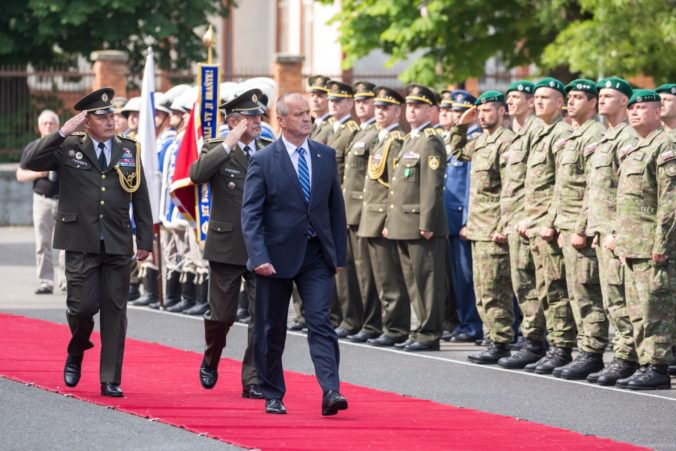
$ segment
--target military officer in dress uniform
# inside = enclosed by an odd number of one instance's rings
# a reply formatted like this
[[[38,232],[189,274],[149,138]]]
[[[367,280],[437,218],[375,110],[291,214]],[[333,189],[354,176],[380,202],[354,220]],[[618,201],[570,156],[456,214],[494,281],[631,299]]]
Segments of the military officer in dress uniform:
[[[358,230],[362,212],[362,207],[364,196],[364,186],[370,152],[377,142],[378,130],[375,117],[374,92],[375,85],[369,82],[362,81],[354,84],[355,112],[360,122],[360,129],[355,135],[347,151],[342,191],[345,202],[348,229],[349,247],[352,251],[362,307],[361,329],[357,334],[348,336],[348,341],[362,343],[370,339],[379,337],[382,333],[382,328],[380,304],[369,257],[367,240],[358,236]]]
[[[248,338],[242,366],[242,397],[262,399],[258,386],[253,355],[253,331],[255,299],[255,274],[246,268],[247,256],[241,225],[241,211],[244,183],[250,155],[273,142],[260,137],[262,108],[258,102],[263,92],[256,88],[243,93],[221,106],[225,111],[230,133],[224,138],[218,138],[207,141],[201,150],[200,157],[190,168],[190,177],[194,184],[209,183],[213,197],[204,255],[209,262],[210,275],[209,282],[209,298],[210,312],[204,318],[206,346],[200,372],[200,380],[203,387],[209,389],[214,387],[218,378],[217,369],[228,331],[235,321],[242,278],[246,282],[249,305],[250,320],[248,326]]]
[[[407,340],[410,330],[410,303],[407,291],[403,289],[405,283],[399,258],[396,241],[385,239],[383,235],[388,209],[388,200],[390,181],[394,172],[394,163],[403,142],[403,136],[399,123],[401,112],[401,106],[405,100],[396,90],[379,86],[375,91],[375,116],[378,129],[377,137],[369,156],[367,174],[364,184],[364,198],[358,235],[368,243],[369,259],[379,299],[382,318],[382,335],[368,340],[368,344],[378,347],[390,347]]]
[[[327,77],[322,75],[315,75],[308,78],[310,97],[309,102],[313,119],[313,127],[310,139],[326,144],[328,138],[332,131],[332,126],[334,119],[329,112],[328,91],[328,84],[331,80]]]
[[[431,125],[432,106],[436,103],[436,97],[430,89],[421,85],[414,84],[407,87],[406,106],[406,119],[412,130],[406,137],[398,156],[395,170],[390,184],[389,207],[384,236],[397,242],[401,265],[412,306],[419,323],[405,342],[396,345],[409,352],[438,350],[443,324],[443,312],[447,286],[444,250],[448,228],[443,206],[443,191],[446,155],[443,142]]]
[[[64,379],[67,386],[74,387],[79,383],[84,352],[93,347],[90,338],[94,325],[93,317],[100,311],[101,325],[101,357],[100,372],[101,392],[103,396],[122,397],[123,393],[120,387],[127,321],[126,310],[131,268],[134,253],[129,208],[131,202],[136,226],[136,259],[145,261],[152,249],[152,220],[148,193],[141,165],[139,146],[134,141],[115,135],[114,113],[111,104],[115,91],[110,88],[103,88],[89,94],[75,104],[74,108],[82,112],[66,122],[58,131],[43,138],[29,155],[26,162],[27,168],[36,171],[59,170],[60,192],[56,226],[54,233],[54,248],[66,250],[67,317],[72,336],[68,346],[68,355],[64,370]],[[74,133],[82,123],[87,133]]]
[[[471,162],[469,213],[467,224],[459,233],[461,237],[471,241],[474,283],[478,311],[489,333],[490,343],[487,350],[467,356],[470,361],[481,364],[495,364],[500,358],[511,356],[507,346],[514,339],[512,325],[514,318],[507,238],[498,228],[500,223],[500,195],[502,187],[502,177],[507,163],[504,154],[511,143],[513,133],[501,124],[506,111],[504,95],[500,91],[490,90],[483,93],[477,100],[474,106],[465,112],[451,131],[450,148],[451,155],[459,160]],[[476,139],[467,141],[467,129],[478,117],[483,133]]]
[[[329,111],[333,118],[332,129],[328,137],[326,144],[335,149],[339,180],[343,183],[345,171],[345,162],[349,147],[360,128],[351,115],[351,111],[354,105],[354,89],[350,85],[336,81],[329,81],[327,85],[328,89]],[[362,300],[356,273],[353,249],[350,241],[348,243],[347,263],[344,269],[336,274],[336,296],[332,305],[332,321],[336,327],[337,338],[345,338],[349,335],[356,334],[361,330],[363,313]]]

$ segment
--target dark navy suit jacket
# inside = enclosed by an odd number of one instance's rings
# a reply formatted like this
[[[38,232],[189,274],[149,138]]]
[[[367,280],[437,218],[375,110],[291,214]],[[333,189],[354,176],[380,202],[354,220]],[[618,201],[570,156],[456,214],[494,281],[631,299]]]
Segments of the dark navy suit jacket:
[[[307,234],[309,223],[316,233],[328,266],[335,272],[337,267],[345,266],[347,247],[347,226],[343,199],[338,176],[334,149],[315,141],[308,140],[312,168],[311,197],[309,206],[305,203],[298,176],[281,138],[258,152],[250,158],[244,189],[242,212],[242,226],[249,259],[247,265],[252,270],[264,263],[273,263],[278,278],[293,278],[299,271],[304,260],[308,240]]]

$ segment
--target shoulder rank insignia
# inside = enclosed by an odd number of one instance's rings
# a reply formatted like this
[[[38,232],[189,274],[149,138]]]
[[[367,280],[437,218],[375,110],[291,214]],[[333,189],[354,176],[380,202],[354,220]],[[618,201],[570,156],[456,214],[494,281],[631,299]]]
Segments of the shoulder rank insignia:
[[[440,166],[440,157],[438,156],[429,156],[428,159],[428,165],[431,169],[436,171]]]
[[[389,138],[394,139],[400,140],[404,139],[404,137],[401,132],[400,130],[394,130],[389,133]]]
[[[205,140],[205,143],[222,142],[226,141],[225,140],[225,137],[217,137],[213,138],[209,138]]]
[[[359,125],[353,120],[349,120],[346,124],[350,131],[355,132],[359,131],[360,129]]]
[[[424,131],[425,136],[429,138],[433,136],[438,136],[436,129],[432,128],[426,128]]]
[[[274,142],[275,141],[267,137],[260,136],[258,139],[261,143],[261,144],[268,145]]]
[[[85,133],[80,131],[74,131],[76,132],[72,132],[69,136],[85,136]]]

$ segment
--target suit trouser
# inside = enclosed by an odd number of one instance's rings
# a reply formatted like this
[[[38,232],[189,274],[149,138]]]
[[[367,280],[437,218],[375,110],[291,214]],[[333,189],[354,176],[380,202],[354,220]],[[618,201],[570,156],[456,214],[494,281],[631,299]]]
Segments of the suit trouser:
[[[82,356],[85,351],[93,347],[90,338],[94,325],[94,315],[100,311],[101,352],[100,367],[100,382],[121,384],[121,374],[125,343],[127,320],[126,314],[132,257],[125,255],[113,255],[105,253],[104,242],[101,240],[101,253],[97,254],[66,251],[67,305],[67,318],[72,336],[68,346],[68,354],[77,357]]]
[[[445,247],[443,241],[447,238],[434,236],[430,239],[397,240],[400,261],[413,310],[418,320],[418,325],[410,334],[410,339],[423,343],[431,343],[439,340],[442,333],[444,305],[447,285],[445,269]]]
[[[357,233],[358,226],[350,226],[348,233],[349,238],[353,252],[356,273],[362,305],[362,330],[379,335],[382,333],[382,319],[381,308],[372,268],[367,239],[359,237]]]
[[[335,331],[330,322],[330,302],[334,287],[334,274],[325,261],[319,241],[314,239],[308,241],[304,261],[298,273],[292,278],[283,278],[256,276],[256,310],[254,334],[254,357],[260,388],[266,399],[283,397],[286,390],[283,372],[282,358],[286,337],[286,324],[291,293],[294,281],[303,300],[306,323],[308,328],[308,342],[317,380],[323,391],[339,390],[339,381],[338,368],[340,359],[338,341]]]
[[[472,267],[471,246],[470,242],[462,239],[456,235],[449,235],[448,240],[448,250],[450,261],[452,284],[449,284],[455,291],[456,304],[459,327],[461,331],[480,338],[482,334],[482,323],[477,311],[473,281]]]
[[[443,323],[443,331],[455,331],[459,326],[459,321],[457,309],[458,308],[456,299],[455,288],[453,284],[453,263],[450,257],[450,253],[448,249],[450,244],[448,241],[445,243],[447,248],[445,253],[446,261],[447,285],[447,294],[444,308]]]
[[[54,272],[53,251],[52,242],[55,223],[55,218],[58,206],[58,199],[53,199],[33,192],[33,218],[35,237],[36,251],[36,265],[38,281],[51,287],[55,285],[61,289],[65,284],[65,256],[64,251],[58,250],[56,270]]]
[[[510,233],[508,237],[510,264],[510,270],[513,290],[523,317],[520,329],[523,336],[527,339],[539,342],[544,342],[546,327],[543,308],[537,296],[535,268],[529,246],[529,240],[516,233]]]
[[[335,295],[331,310],[332,318],[332,322],[338,326],[343,327],[351,333],[356,333],[361,329],[362,325],[363,311],[362,300],[358,282],[355,264],[355,251],[352,240],[349,238],[347,248],[347,262],[342,271],[336,274],[335,279]]]
[[[599,275],[598,261],[596,257],[596,251],[590,247],[591,239],[588,239],[588,245],[581,249],[576,249],[571,245],[572,233],[565,231],[560,232],[563,245],[563,252],[566,269],[566,279],[571,307],[578,331],[578,347],[581,351],[602,354],[608,343],[608,320],[604,312]]]
[[[382,314],[382,327],[384,334],[396,340],[408,337],[410,331],[411,315],[410,302],[399,258],[398,249],[396,241],[380,238],[366,238],[372,271],[376,288],[379,294],[380,310]]]
[[[209,301],[210,311],[205,317],[205,337],[206,345],[204,357],[205,361],[210,368],[217,368],[221,354],[226,345],[226,337],[236,318],[241,282],[244,279],[249,300],[249,309],[250,319],[247,330],[247,344],[242,363],[242,385],[246,386],[258,383],[253,358],[253,336],[255,312],[255,274],[242,265],[234,265],[210,261],[209,286]]]

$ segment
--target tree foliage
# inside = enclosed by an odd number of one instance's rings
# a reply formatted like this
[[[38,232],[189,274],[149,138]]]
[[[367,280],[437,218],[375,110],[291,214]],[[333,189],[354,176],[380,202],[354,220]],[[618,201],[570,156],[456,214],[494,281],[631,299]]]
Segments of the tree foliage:
[[[654,76],[658,80],[673,79],[675,68],[670,58],[674,53],[676,34],[674,0],[460,0],[341,0],[341,9],[330,21],[338,26],[341,47],[347,56],[343,64],[348,68],[358,59],[378,48],[391,55],[390,63],[406,59],[414,52],[421,53],[400,77],[404,82],[415,81],[432,85],[441,85],[483,75],[485,61],[497,55],[508,68],[535,63],[543,69],[570,71],[592,77],[605,73],[616,73],[629,76],[641,73]],[[333,0],[317,0],[331,4]]]
[[[188,2],[175,0],[3,0],[3,13],[0,17],[0,60],[4,64],[31,64],[42,65],[71,62],[76,54],[88,57],[91,51],[104,49],[127,50],[130,55],[132,73],[141,72],[146,48],[151,45],[154,49],[159,67],[166,69],[183,69],[189,67],[192,62],[206,59],[206,51],[202,45],[200,36],[195,33],[195,28],[207,24],[207,16],[212,15],[226,16],[230,4],[235,5],[234,0],[192,0]]]

